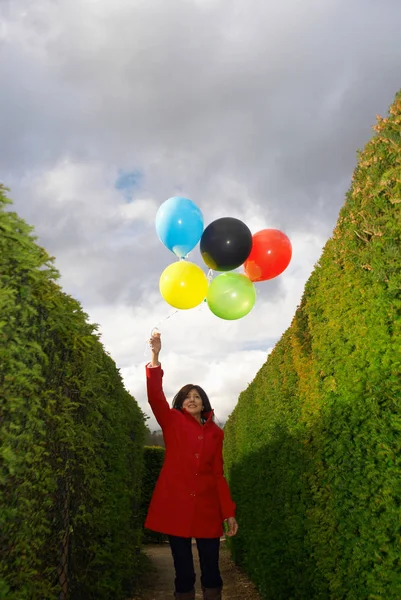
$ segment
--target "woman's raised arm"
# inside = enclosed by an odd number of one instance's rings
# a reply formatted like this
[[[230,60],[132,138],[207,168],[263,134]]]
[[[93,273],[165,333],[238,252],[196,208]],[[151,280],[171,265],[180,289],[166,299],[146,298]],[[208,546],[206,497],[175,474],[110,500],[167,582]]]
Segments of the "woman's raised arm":
[[[159,360],[159,354],[161,350],[161,342],[160,333],[154,333],[149,341],[152,354],[151,362],[147,365],[146,370],[147,392],[149,404],[156,419],[162,429],[167,425],[171,414],[171,410],[169,406],[164,393],[162,384],[163,374]]]

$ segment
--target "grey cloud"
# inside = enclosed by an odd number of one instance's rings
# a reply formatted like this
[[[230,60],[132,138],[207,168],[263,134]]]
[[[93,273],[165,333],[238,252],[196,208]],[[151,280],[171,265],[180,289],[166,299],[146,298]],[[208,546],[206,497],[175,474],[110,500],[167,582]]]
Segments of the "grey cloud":
[[[303,184],[305,150],[321,156],[321,151],[335,138],[340,148],[351,137],[352,153],[366,135],[375,113],[386,108],[396,88],[401,47],[398,34],[400,18],[396,3],[384,0],[379,7],[374,2],[331,2],[324,7],[312,1],[303,3],[301,13],[294,2],[284,3],[280,9],[260,0],[250,10],[245,2],[216,2],[206,8],[192,2],[155,0],[135,5],[122,3],[114,10],[97,11],[86,3],[58,1],[58,10],[48,11],[55,21],[40,24],[48,33],[46,60],[39,64],[26,56],[5,74],[13,94],[8,102],[22,97],[25,85],[28,93],[18,120],[10,143],[18,148],[23,144],[19,124],[26,126],[26,114],[35,117],[36,125],[31,123],[31,140],[58,138],[52,150],[78,152],[79,146],[97,159],[122,160],[127,154],[138,155],[145,163],[173,159],[195,163],[193,168],[213,174],[212,168],[250,177],[250,184],[270,167],[281,174],[287,172],[288,162],[299,157],[299,175]],[[35,13],[31,5],[28,13],[29,27],[35,28]],[[330,105],[330,98],[344,87],[342,97]],[[328,163],[331,169],[343,158],[343,152]],[[313,171],[307,179],[319,180],[319,176]],[[360,123],[355,131],[355,119]]]
[[[0,177],[14,188],[17,209],[37,226],[41,241],[65,269],[80,271],[93,300],[134,302],[142,295],[157,289],[158,273],[175,258],[159,246],[154,230],[145,223],[132,230],[132,241],[118,248],[123,221],[109,213],[95,224],[89,216],[100,211],[95,197],[74,198],[71,203],[54,205],[50,194],[29,195],[30,174],[51,169],[66,155],[74,162],[93,162],[110,170],[139,168],[144,174],[143,189],[138,191],[161,201],[180,190],[201,205],[205,215],[244,214],[247,201],[259,205],[267,223],[290,232],[313,229],[329,236],[350,181],[356,150],[369,138],[376,113],[384,113],[400,84],[401,44],[399,3],[394,0],[316,1],[272,3],[261,0],[249,4],[240,0],[205,2],[151,0],[140,3],[99,1],[93,4],[81,1],[16,0],[0,4],[4,32],[0,56],[1,95],[0,100],[0,132],[6,143],[0,145]],[[227,186],[229,180],[237,181],[248,191],[248,201]],[[280,296],[280,281],[268,288],[274,298]]]

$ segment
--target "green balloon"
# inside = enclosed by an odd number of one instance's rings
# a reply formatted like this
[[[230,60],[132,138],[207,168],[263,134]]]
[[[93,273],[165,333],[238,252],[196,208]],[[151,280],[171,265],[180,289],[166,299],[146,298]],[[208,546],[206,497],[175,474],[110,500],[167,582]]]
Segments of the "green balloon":
[[[234,320],[242,318],[252,310],[256,300],[256,290],[251,280],[245,275],[239,273],[227,272],[218,276],[212,280],[208,288],[207,301],[210,310],[218,317],[227,320]]]

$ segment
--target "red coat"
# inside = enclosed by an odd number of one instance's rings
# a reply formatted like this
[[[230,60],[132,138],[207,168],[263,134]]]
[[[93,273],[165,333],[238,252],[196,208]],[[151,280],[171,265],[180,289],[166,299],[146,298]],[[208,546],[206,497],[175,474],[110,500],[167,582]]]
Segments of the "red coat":
[[[169,406],[164,394],[162,384],[163,372],[161,367],[152,367],[146,366],[148,400],[153,412],[163,432],[166,448],[164,464],[155,488],[148,512],[145,527],[158,532],[175,536],[201,538],[219,538],[223,533],[222,523],[226,518],[235,516],[235,505],[231,498],[227,482],[223,473],[222,449],[224,433],[212,420],[213,411],[207,417],[207,421],[203,426],[185,409],[181,412]]]

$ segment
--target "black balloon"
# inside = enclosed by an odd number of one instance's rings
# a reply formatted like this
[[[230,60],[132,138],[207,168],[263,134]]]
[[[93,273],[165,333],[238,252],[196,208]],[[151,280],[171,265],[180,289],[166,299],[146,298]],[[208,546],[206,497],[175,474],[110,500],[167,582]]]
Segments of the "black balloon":
[[[209,268],[218,271],[230,271],[237,268],[245,262],[251,252],[252,246],[252,235],[247,225],[238,219],[229,217],[225,217],[216,220],[209,224],[204,231],[200,241],[200,249],[203,260]]]

